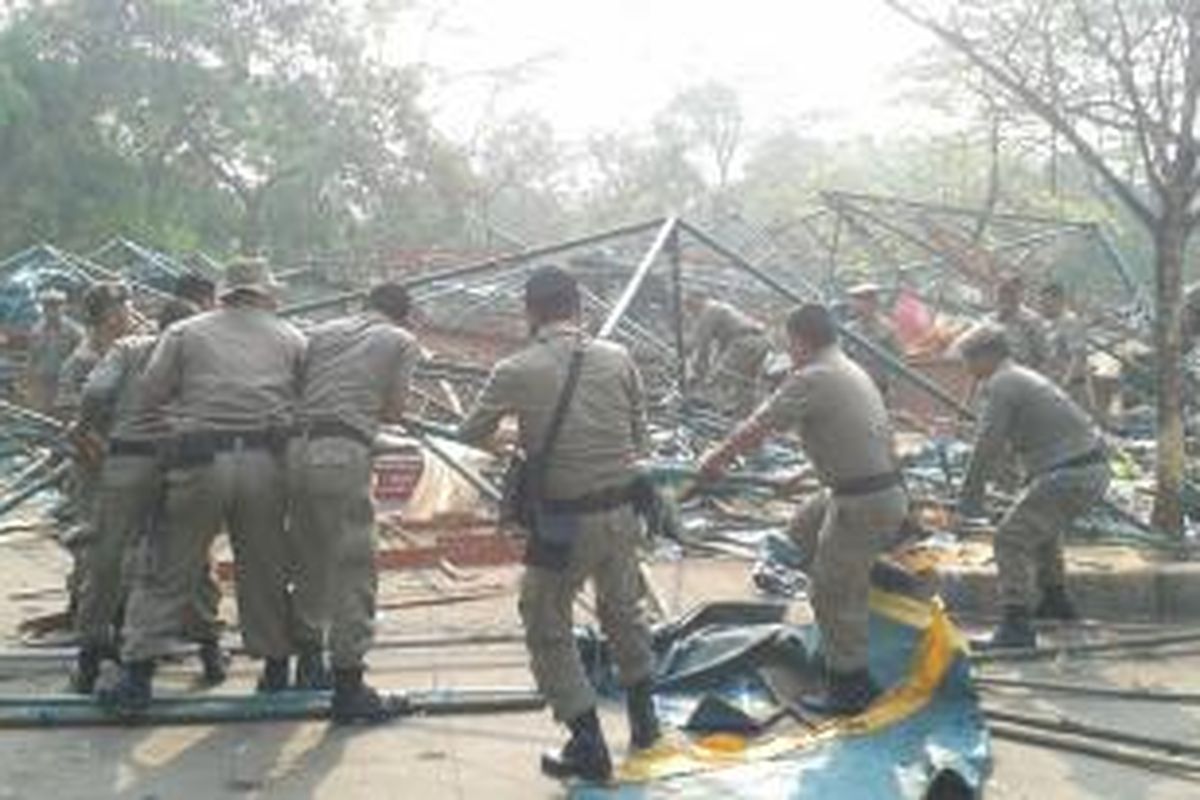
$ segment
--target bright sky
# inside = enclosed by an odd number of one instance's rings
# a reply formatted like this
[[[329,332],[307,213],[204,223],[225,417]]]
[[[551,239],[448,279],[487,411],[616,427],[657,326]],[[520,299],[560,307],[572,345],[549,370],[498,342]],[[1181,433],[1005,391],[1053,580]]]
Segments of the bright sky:
[[[495,109],[503,115],[528,108],[550,119],[561,136],[573,140],[598,129],[643,128],[678,89],[714,78],[739,90],[749,131],[765,131],[775,122],[820,119],[826,133],[894,132],[905,125],[905,112],[896,106],[895,70],[929,42],[925,35],[887,9],[880,0],[739,0],[733,3],[698,0],[424,0],[420,24],[409,24],[402,44],[411,59],[414,48],[446,77],[427,98],[440,124],[454,136],[467,136],[487,113],[490,81],[479,72],[526,62],[525,84],[499,94]]]

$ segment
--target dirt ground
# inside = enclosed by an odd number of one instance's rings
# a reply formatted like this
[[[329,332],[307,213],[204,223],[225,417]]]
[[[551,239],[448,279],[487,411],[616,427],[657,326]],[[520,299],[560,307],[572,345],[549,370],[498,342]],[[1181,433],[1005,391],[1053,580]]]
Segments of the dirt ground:
[[[490,716],[410,718],[372,729],[340,729],[317,722],[150,728],[0,732],[0,798],[127,798],[140,800],[186,798],[386,798],[524,800],[563,797],[562,788],[537,773],[537,752],[560,743],[560,732],[543,712]],[[381,638],[515,631],[514,570],[506,568],[451,575],[444,573],[389,574],[384,581]],[[1062,798],[1200,798],[1200,784],[1096,760],[997,740],[995,769],[985,796],[1004,800]],[[378,651],[372,660],[371,679],[381,687],[398,690],[443,687],[528,687],[529,680],[520,644],[519,643]],[[4,649],[19,647],[15,629],[21,619],[62,608],[61,577],[66,562],[56,548],[36,536],[15,533],[0,542],[0,576],[7,599],[0,606],[0,630]],[[1200,708],[1008,691],[984,691],[985,700],[1019,710],[1064,714],[1098,724],[1195,742],[1200,738]],[[1092,658],[1019,667],[986,666],[987,673],[1117,686],[1147,686],[1200,692],[1200,649],[1137,661]],[[665,604],[677,610],[699,599],[750,597],[747,565],[738,561],[691,560],[657,566],[654,574]],[[59,664],[11,671],[0,682],[0,695],[60,691],[67,676]],[[613,749],[622,751],[628,734],[620,707],[604,707],[604,720]],[[223,691],[248,690],[254,679],[254,665],[238,660]],[[183,689],[193,677],[194,664],[168,667],[160,683],[163,689]],[[480,600],[436,605],[413,605],[432,595],[483,595]]]

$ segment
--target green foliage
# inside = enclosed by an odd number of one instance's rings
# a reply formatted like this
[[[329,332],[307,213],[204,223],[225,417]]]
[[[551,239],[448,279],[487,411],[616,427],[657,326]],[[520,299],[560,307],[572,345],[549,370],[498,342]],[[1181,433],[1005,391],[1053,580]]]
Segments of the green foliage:
[[[166,246],[198,246],[217,251],[333,249],[406,224],[393,214],[420,202],[426,224],[454,215],[439,184],[460,181],[461,169],[447,153],[417,104],[419,75],[378,59],[353,24],[350,3],[309,0],[125,0],[64,0],[19,11],[0,33],[0,193],[0,247],[8,249],[42,237],[81,248],[114,233],[137,235]],[[368,11],[385,17],[393,3],[375,2]]]

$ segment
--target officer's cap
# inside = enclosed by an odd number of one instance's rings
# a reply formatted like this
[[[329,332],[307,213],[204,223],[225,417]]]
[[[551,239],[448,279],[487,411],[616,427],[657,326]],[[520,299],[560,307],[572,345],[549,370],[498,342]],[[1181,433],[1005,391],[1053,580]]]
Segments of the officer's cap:
[[[267,261],[260,257],[240,257],[231,261],[226,265],[220,288],[219,296],[223,298],[238,292],[247,292],[273,298],[282,285],[274,277]]]

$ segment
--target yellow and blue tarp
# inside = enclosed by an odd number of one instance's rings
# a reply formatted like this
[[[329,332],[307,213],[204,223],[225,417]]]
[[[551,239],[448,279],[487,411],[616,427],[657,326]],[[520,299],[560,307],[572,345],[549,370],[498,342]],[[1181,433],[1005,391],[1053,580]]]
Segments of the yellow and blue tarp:
[[[918,600],[902,594],[872,590],[870,672],[885,692],[863,715],[851,718],[785,720],[793,691],[817,685],[820,676],[819,635],[816,627],[762,621],[761,612],[742,624],[733,613],[710,625],[691,625],[658,638],[659,664],[656,695],[661,715],[675,727],[657,746],[620,764],[615,781],[607,786],[577,785],[569,795],[574,800],[621,800],[636,798],[743,798],[747,800],[823,798],[967,798],[977,796],[991,768],[990,742],[970,676],[966,644],[938,600]]]

